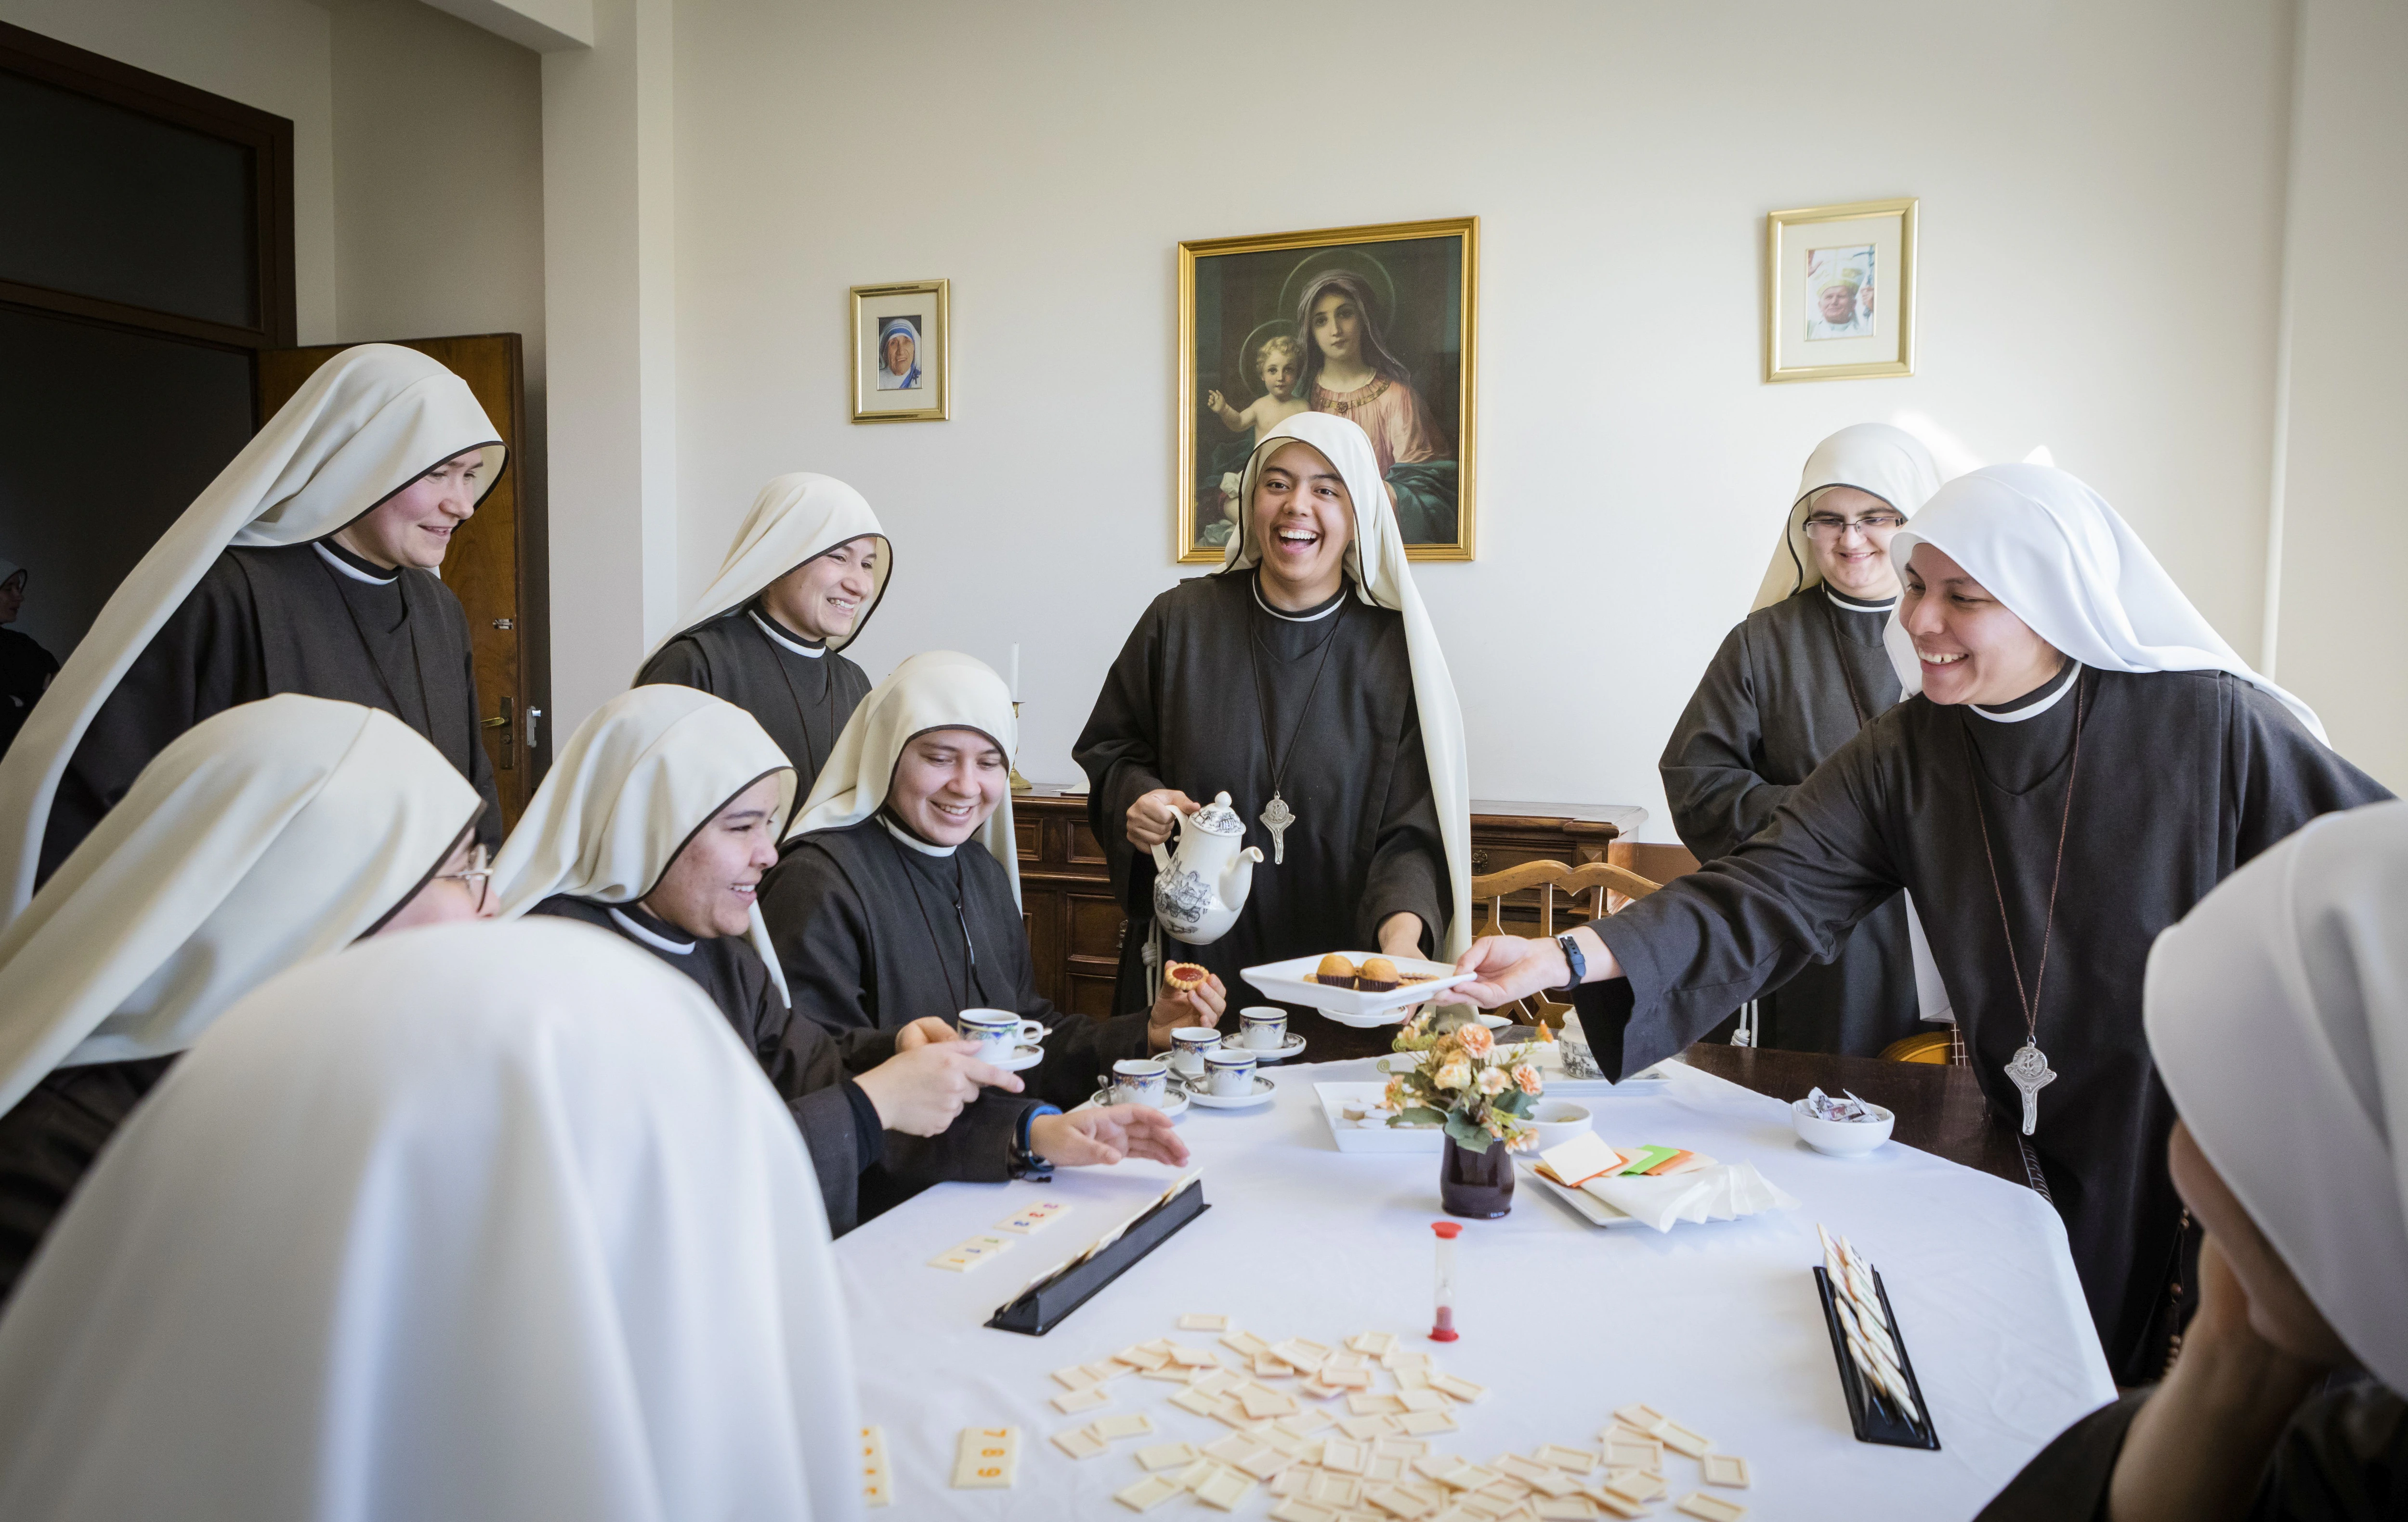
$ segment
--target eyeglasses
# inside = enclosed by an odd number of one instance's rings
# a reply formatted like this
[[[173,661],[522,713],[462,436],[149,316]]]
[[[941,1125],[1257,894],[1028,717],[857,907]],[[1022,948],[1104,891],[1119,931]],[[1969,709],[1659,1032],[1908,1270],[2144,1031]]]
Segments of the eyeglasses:
[[[1819,540],[1834,541],[1843,538],[1849,530],[1859,530],[1868,539],[1890,534],[1905,525],[1906,519],[1901,514],[1875,512],[1853,519],[1843,519],[1832,514],[1818,513],[1810,515],[1805,521],[1810,535]]]
[[[490,889],[491,869],[488,849],[480,843],[475,847],[468,867],[457,873],[438,873],[434,881],[459,880],[473,886],[476,895],[475,909],[480,913],[484,907]]]

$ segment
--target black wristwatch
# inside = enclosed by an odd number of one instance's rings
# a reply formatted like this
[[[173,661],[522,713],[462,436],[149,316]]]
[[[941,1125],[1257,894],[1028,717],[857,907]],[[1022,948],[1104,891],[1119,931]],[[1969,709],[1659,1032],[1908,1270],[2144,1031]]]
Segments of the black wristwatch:
[[[1040,1104],[1025,1111],[1016,1128],[1010,1156],[1010,1177],[1014,1180],[1050,1182],[1054,1173],[1054,1163],[1034,1151],[1030,1145],[1030,1135],[1034,1120],[1041,1116],[1061,1114],[1061,1110],[1050,1104]]]
[[[1566,991],[1576,988],[1585,980],[1585,960],[1572,934],[1565,933],[1554,938],[1566,960],[1570,972],[1569,981],[1562,987]]]

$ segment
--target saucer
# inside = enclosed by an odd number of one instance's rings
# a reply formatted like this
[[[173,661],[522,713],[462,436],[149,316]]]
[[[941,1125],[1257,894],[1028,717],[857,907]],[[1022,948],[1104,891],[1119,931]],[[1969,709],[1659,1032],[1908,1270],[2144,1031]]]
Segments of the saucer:
[[[1285,1060],[1299,1055],[1305,1048],[1308,1041],[1301,1036],[1290,1031],[1285,1039],[1285,1044],[1280,1047],[1266,1049],[1234,1046],[1229,1049],[1252,1051],[1259,1063],[1272,1063]]]
[[[1043,1060],[1046,1053],[1041,1045],[1021,1045],[1009,1059],[992,1062],[991,1065],[1009,1072],[1020,1072],[1035,1066]]]
[[[1258,1074],[1254,1078],[1254,1088],[1250,1095],[1235,1097],[1217,1095],[1201,1088],[1190,1090],[1188,1098],[1197,1105],[1218,1109],[1234,1109],[1249,1107],[1263,1102],[1275,1095],[1277,1087],[1270,1079]]]
[[[1158,1108],[1166,1117],[1174,1119],[1185,1113],[1189,1106],[1190,1091],[1182,1086],[1174,1086],[1167,1092],[1166,1102]],[[1090,1096],[1088,1102],[1097,1108],[1110,1107],[1119,1102],[1109,1088],[1099,1089]]]

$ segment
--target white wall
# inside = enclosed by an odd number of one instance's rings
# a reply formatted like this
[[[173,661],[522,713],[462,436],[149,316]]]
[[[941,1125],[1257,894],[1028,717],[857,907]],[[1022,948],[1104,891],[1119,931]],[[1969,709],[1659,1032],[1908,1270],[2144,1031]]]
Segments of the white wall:
[[[2336,747],[2397,791],[2408,792],[2408,601],[2399,569],[2408,562],[2408,474],[2403,474],[2399,443],[2408,433],[2408,313],[2397,295],[2408,248],[2408,9],[2389,0],[2302,0],[2287,278],[2292,323],[2282,492],[2284,510],[2277,677],[2317,708]]]
[[[895,589],[858,649],[875,676],[915,648],[950,645],[996,661],[1024,645],[1027,775],[1061,780],[1102,673],[1143,604],[1180,575],[1169,560],[1176,242],[1180,239],[1476,213],[1482,217],[1480,562],[1418,572],[1455,670],[1479,796],[1646,804],[1667,839],[1654,760],[1716,640],[1745,608],[1810,446],[1844,422],[1916,414],[1983,460],[2014,459],[2043,443],[2128,514],[2206,613],[2245,649],[2260,633],[2289,20],[2276,0],[2153,0],[2113,7],[1881,1],[1852,10],[1841,59],[1817,61],[1828,18],[1767,3],[1293,4],[797,7],[773,0],[681,0],[675,36],[681,590],[699,589],[763,478],[794,468],[836,473],[866,491],[897,539]],[[1761,215],[1770,208],[1902,194],[1922,197],[1921,359],[1913,379],[1767,386],[1759,381]],[[846,287],[939,275],[954,281],[955,420],[865,427],[847,422]]]

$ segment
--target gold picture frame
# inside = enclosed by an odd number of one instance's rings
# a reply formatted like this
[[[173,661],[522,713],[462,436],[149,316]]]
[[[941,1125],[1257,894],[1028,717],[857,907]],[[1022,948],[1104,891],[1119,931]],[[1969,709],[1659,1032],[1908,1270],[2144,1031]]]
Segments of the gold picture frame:
[[[853,420],[853,423],[950,420],[950,279],[940,279],[851,287]],[[885,362],[892,352],[903,352],[905,328],[909,327],[908,372],[886,373]]]
[[[1917,199],[1904,198],[1771,212],[1766,220],[1765,381],[1770,382],[1911,376],[1914,372]]]
[[[1179,563],[1217,563],[1234,522],[1227,516],[1235,474],[1273,411],[1311,407],[1316,376],[1332,353],[1307,334],[1297,308],[1326,306],[1324,320],[1338,322],[1348,293],[1364,305],[1354,359],[1369,376],[1326,410],[1371,419],[1411,561],[1470,562],[1476,551],[1476,353],[1479,219],[1463,217],[1179,243],[1177,427],[1174,466],[1174,555]],[[1297,371],[1291,391],[1276,390],[1282,354]]]

